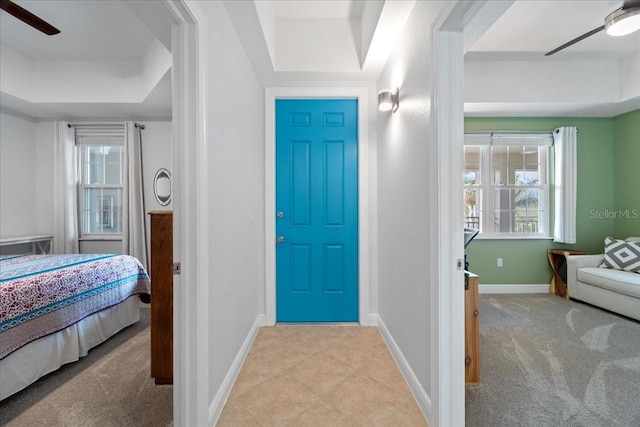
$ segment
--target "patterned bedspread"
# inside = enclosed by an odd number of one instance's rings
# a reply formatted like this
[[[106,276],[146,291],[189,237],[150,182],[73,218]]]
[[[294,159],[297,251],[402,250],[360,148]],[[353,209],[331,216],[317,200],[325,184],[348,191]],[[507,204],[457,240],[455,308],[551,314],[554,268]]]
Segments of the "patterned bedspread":
[[[74,254],[76,255],[25,255],[0,257],[0,360],[22,346],[36,339],[61,330],[94,313],[122,302],[132,295],[151,293],[149,276],[138,260],[130,256],[116,255]]]

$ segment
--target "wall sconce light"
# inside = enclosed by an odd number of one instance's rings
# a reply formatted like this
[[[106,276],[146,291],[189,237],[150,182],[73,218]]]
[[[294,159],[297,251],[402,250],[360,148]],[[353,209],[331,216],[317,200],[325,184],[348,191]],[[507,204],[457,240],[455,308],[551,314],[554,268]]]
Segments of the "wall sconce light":
[[[396,88],[395,92],[388,90],[384,90],[379,92],[378,97],[378,105],[379,111],[391,111],[394,113],[398,110],[399,104],[399,88]]]

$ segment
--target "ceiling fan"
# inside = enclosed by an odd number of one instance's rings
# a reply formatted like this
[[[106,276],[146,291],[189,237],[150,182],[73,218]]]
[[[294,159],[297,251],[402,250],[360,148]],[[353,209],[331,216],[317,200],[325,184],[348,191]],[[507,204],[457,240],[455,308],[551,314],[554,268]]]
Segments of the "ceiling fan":
[[[59,30],[47,22],[10,0],[0,0],[0,8],[13,16],[47,35],[54,35],[60,33],[60,30]]]
[[[605,25],[598,27],[568,42],[545,54],[545,56],[552,55],[584,39],[604,30],[610,35],[615,36],[620,36],[629,34],[640,29],[640,0],[624,0],[622,7],[616,10],[604,18]]]

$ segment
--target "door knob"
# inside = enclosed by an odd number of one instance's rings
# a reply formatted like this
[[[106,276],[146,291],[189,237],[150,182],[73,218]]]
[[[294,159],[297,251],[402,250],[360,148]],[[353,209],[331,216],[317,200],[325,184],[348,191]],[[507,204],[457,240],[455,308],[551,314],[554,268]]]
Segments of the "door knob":
[[[283,218],[284,217],[284,213],[283,211],[279,211],[277,214],[278,219],[279,218]]]
[[[284,236],[278,236],[277,239],[277,243],[284,243],[290,241],[286,239],[285,240]]]

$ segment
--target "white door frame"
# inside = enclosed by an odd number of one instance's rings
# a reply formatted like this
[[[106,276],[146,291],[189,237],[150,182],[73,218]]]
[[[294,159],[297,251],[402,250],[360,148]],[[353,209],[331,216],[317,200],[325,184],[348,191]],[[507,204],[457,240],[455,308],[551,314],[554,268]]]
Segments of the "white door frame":
[[[488,2],[484,0],[471,2],[458,1],[444,3],[430,30],[432,43],[430,62],[435,65],[430,79],[433,104],[431,138],[436,142],[437,158],[437,181],[436,186],[438,213],[437,218],[432,218],[431,229],[438,230],[435,256],[431,264],[431,281],[436,284],[435,297],[432,302],[432,335],[437,340],[432,352],[431,376],[434,399],[432,426],[465,426],[464,331],[464,302],[463,273],[458,265],[463,262],[463,199],[460,195],[463,183],[464,89],[464,29],[470,27],[470,22]],[[450,236],[461,236],[453,242]]]
[[[207,80],[208,76],[206,47],[207,43],[206,21],[197,3],[189,0],[159,0],[158,4],[166,10],[173,23],[172,28],[172,142],[174,250],[174,262],[181,262],[181,275],[174,275],[173,332],[173,363],[174,385],[173,392],[174,422],[175,426],[209,425],[209,359],[208,272],[208,258],[209,250],[206,184],[208,180],[207,148],[205,129]]]
[[[369,199],[369,166],[367,145],[368,139],[368,89],[364,87],[268,87],[265,91],[265,258],[265,309],[266,325],[276,325],[276,261],[275,199],[276,190],[275,183],[275,99],[316,98],[320,99],[349,98],[358,100],[358,257],[359,320],[360,324],[366,326],[371,324],[369,303],[370,293]]]
[[[464,332],[464,301],[463,272],[458,269],[456,263],[463,255],[462,198],[459,194],[462,188],[462,139],[463,135],[462,70],[457,61],[456,48],[462,49],[461,36],[456,37],[456,33],[438,32],[434,34],[431,60],[434,65],[433,73],[437,74],[435,87],[432,91],[434,104],[438,105],[432,120],[432,140],[436,142],[437,160],[437,196],[438,215],[432,219],[431,229],[437,230],[436,255],[431,262],[431,281],[435,284],[431,311],[432,336],[436,340],[432,352],[432,389],[434,396],[433,416],[432,423],[436,426],[461,426],[465,425]],[[460,241],[452,241],[451,236],[460,236]],[[458,62],[463,63],[462,50]]]

